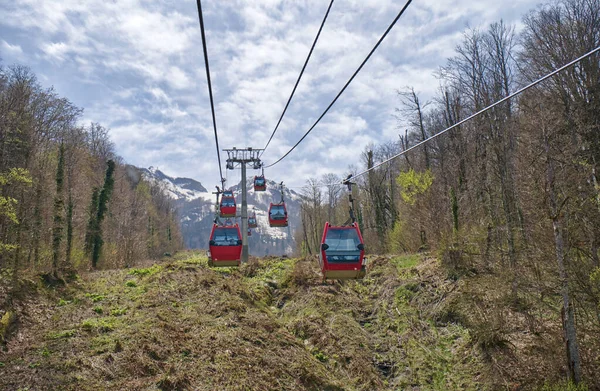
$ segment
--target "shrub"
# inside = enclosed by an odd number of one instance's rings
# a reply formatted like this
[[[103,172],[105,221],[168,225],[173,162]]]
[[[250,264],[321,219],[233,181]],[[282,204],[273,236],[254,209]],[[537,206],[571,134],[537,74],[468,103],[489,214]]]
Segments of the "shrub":
[[[420,173],[418,173],[412,169],[401,173],[396,179],[397,184],[401,187],[401,196],[404,202],[410,205],[414,205],[416,201],[417,196],[425,193],[429,189],[433,182],[433,176],[430,170]]]
[[[100,294],[91,293],[87,293],[86,295],[85,293],[85,297],[90,298],[93,303],[101,301],[105,299],[105,296]]]
[[[71,301],[65,300],[61,298],[60,297],[58,304],[58,306],[63,306],[67,305],[71,303]]]
[[[51,339],[62,339],[69,338],[73,337],[76,333],[76,331],[71,329],[72,330],[66,330],[55,333],[51,333],[47,335]]]
[[[121,316],[125,314],[126,314],[127,310],[126,308],[115,308],[110,311],[110,314],[113,316]]]

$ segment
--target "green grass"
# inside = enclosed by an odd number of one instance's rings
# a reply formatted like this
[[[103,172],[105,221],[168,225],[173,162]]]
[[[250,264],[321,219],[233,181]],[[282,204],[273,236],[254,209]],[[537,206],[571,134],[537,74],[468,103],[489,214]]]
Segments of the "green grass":
[[[174,255],[173,259],[178,263],[184,265],[195,265],[207,267],[208,265],[208,258],[204,255],[199,254],[195,254],[189,255],[185,253]]]
[[[64,306],[72,303],[70,302],[72,301],[65,300],[61,298],[60,298],[57,305],[60,306]]]
[[[392,258],[391,262],[400,270],[405,269],[412,268],[418,265],[420,261],[421,257],[419,254],[410,254],[399,256]]]
[[[127,313],[127,309],[125,308],[113,308],[115,309],[111,309],[110,314],[112,316],[121,316],[126,314]]]
[[[160,272],[163,270],[163,267],[156,264],[148,268],[132,268],[129,272],[128,274],[132,275],[143,276],[151,276]]]
[[[101,334],[96,337],[92,338],[90,342],[90,348],[93,354],[97,355],[109,352],[114,351],[118,341],[109,334]]]
[[[93,293],[87,293],[86,292],[85,297],[89,298],[92,302],[93,303],[100,302],[98,301],[103,301],[106,297],[105,295]]]
[[[112,331],[116,328],[118,324],[115,318],[111,317],[105,317],[103,318],[95,318],[87,319],[81,322],[80,327],[84,330],[89,332],[94,331],[101,333],[107,333]]]
[[[329,361],[329,357],[324,353],[318,349],[313,349],[313,356],[319,361],[324,363]]]

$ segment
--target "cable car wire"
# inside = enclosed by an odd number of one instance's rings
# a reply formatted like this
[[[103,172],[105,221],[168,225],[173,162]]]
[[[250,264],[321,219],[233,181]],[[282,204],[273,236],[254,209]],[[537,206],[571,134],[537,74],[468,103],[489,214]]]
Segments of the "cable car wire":
[[[272,164],[265,166],[266,168],[274,166],[286,157],[305,139],[332,107],[368,61],[372,55],[400,18],[413,0],[408,0],[384,33],[380,38],[364,60],[333,100],[315,122],[296,144],[286,153],[280,158]]]
[[[426,143],[451,130],[478,116],[500,104],[512,98],[533,87],[590,56],[600,51],[600,46],[596,48],[561,67],[542,77],[522,88],[503,98],[449,127],[441,131],[395,155],[381,162],[366,170],[351,176],[349,179],[357,178],[397,158]]]
[[[284,116],[293,97],[301,79],[318,40],[326,21],[333,4],[335,0],[331,0],[331,1],[323,19],[317,34],[303,66],[293,89],[286,104],[282,113],[269,139],[259,157],[262,156],[269,145],[277,130]]]
[[[217,154],[221,182],[223,185],[223,176],[220,153],[219,146],[217,129],[213,97],[211,81],[207,48],[205,32],[202,9],[201,4],[201,0],[197,0],[198,14],[201,32],[205,64],[210,101],[215,139]]]

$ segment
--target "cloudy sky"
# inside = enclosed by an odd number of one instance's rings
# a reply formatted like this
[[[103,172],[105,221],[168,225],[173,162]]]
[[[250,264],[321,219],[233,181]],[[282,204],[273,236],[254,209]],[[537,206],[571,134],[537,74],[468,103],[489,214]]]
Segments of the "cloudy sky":
[[[211,187],[218,182],[218,171],[196,4],[195,0],[0,0],[0,57],[4,65],[19,63],[31,67],[45,87],[55,86],[56,91],[84,109],[83,123],[98,122],[109,128],[118,153],[129,163],[142,167],[156,166],[169,175],[193,177]],[[467,27],[484,27],[500,19],[519,28],[521,17],[539,4],[538,0],[415,0],[345,93],[312,133],[291,155],[265,173],[269,178],[299,187],[308,178],[330,172],[345,175],[350,164],[360,165],[360,153],[367,144],[395,140],[399,132],[393,109],[399,105],[395,90],[412,85],[425,99],[433,95],[438,86],[434,73],[450,57]],[[203,0],[204,13],[220,147],[263,147],[277,122],[329,4],[329,0]],[[405,0],[336,0],[300,85],[277,134],[263,157],[264,163],[272,163],[285,153],[314,122],[352,74],[402,7]],[[229,172],[229,185],[239,181],[239,172]]]

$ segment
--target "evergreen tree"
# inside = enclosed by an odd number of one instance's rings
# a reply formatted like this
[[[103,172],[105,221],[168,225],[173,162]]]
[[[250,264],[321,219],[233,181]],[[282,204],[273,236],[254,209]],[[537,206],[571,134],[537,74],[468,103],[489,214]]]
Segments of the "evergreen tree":
[[[72,193],[73,192],[69,191],[68,197],[66,217],[67,219],[66,247],[65,254],[65,263],[67,267],[71,267],[71,257],[73,242],[73,213],[74,205]]]
[[[85,254],[89,256],[92,252],[94,239],[96,230],[96,221],[98,210],[98,205],[99,189],[94,186],[92,193],[91,201],[89,211],[89,218],[86,232],[85,241]]]
[[[98,262],[100,257],[103,243],[101,225],[106,213],[108,209],[108,205],[114,186],[114,176],[115,164],[113,160],[109,160],[107,163],[107,167],[104,185],[102,190],[98,198],[98,205],[96,218],[92,251],[92,267],[96,268]]]

